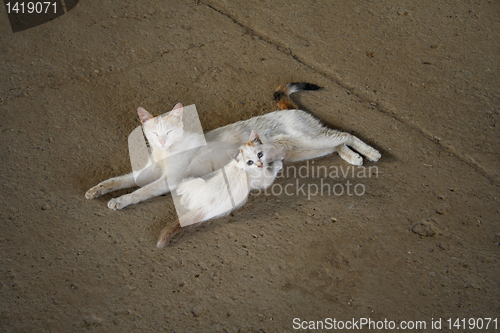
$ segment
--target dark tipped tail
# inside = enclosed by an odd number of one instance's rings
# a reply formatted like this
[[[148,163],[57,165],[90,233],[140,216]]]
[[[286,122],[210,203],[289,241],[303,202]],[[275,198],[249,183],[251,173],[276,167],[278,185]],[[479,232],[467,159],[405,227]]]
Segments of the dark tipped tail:
[[[274,94],[274,99],[278,106],[281,110],[292,109],[298,109],[297,105],[290,99],[290,94],[299,91],[314,91],[322,88],[312,83],[298,82],[300,83],[290,83],[284,86],[279,86]]]

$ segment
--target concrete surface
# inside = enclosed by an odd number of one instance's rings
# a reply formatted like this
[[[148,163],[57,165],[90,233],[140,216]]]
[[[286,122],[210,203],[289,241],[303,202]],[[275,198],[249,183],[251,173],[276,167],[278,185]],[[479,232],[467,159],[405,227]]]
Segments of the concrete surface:
[[[294,318],[310,321],[370,318],[375,321],[425,321],[429,332],[432,319],[442,318],[445,329],[449,318],[497,317],[500,312],[499,291],[499,132],[497,128],[500,106],[499,69],[500,34],[499,3],[494,1],[348,1],[324,2],[257,1],[81,1],[73,10],[51,22],[13,35],[3,6],[0,12],[0,59],[1,160],[0,301],[0,329],[5,332],[134,331],[203,332],[294,332]],[[325,89],[295,96],[300,105],[332,126],[355,134],[381,151],[382,160],[364,166],[378,168],[371,175],[350,167],[336,155],[293,165],[297,168],[334,167],[349,172],[325,179],[317,176],[278,178],[277,185],[293,184],[313,188],[325,181],[332,185],[363,184],[365,195],[253,195],[242,209],[185,235],[163,251],[154,246],[160,229],[177,218],[169,194],[116,212],[105,207],[112,194],[86,201],[84,191],[104,179],[130,171],[126,136],[139,124],[135,110],[139,105],[159,115],[178,103],[195,104],[205,130],[276,110],[271,95],[278,85],[294,81],[313,82]],[[456,331],[474,331],[469,326]]]

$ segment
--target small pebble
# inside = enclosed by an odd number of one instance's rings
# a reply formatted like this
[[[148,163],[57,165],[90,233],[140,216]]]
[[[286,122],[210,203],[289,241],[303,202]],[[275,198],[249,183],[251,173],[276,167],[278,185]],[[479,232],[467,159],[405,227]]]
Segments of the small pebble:
[[[95,316],[92,316],[88,317],[83,320],[85,324],[85,325],[90,326],[95,326],[100,325],[103,323],[103,319],[99,318]]]
[[[201,316],[204,311],[204,308],[200,306],[196,306],[194,307],[193,307],[191,311],[195,317],[197,317]]]
[[[413,225],[411,231],[414,233],[419,235],[423,237],[432,237],[436,235],[438,230],[433,220],[424,220],[422,221],[417,223]]]

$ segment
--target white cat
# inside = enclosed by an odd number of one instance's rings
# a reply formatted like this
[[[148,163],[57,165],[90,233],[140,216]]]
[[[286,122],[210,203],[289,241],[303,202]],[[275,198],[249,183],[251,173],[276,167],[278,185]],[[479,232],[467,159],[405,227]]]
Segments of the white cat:
[[[183,130],[182,115],[182,105],[178,104],[167,116],[154,117],[141,107],[137,111],[143,125],[143,129],[151,147],[154,160],[161,160],[163,169],[175,170],[168,176],[176,179],[173,184],[189,176],[198,177],[219,169],[229,163],[230,159],[225,152],[229,149],[234,149],[244,144],[252,131],[258,132],[263,142],[283,146],[287,161],[298,161],[320,157],[337,151],[342,158],[353,165],[362,165],[362,157],[347,146],[351,147],[372,161],[377,161],[381,156],[379,152],[351,134],[327,128],[317,118],[304,111],[287,109],[295,106],[289,98],[289,94],[302,90],[316,90],[317,86],[301,83],[294,83],[279,88],[275,94],[275,99],[282,110],[235,123],[216,129],[205,134],[207,145],[190,150],[191,154],[183,158],[168,159],[174,154],[189,147],[198,147],[202,138],[198,135]],[[166,172],[163,172],[162,177],[133,192],[111,200],[107,203],[110,209],[120,209],[128,205],[140,202],[169,192],[166,180]],[[137,186],[132,173],[107,180],[90,189],[86,194],[86,198],[92,199],[111,191]],[[175,167],[168,167],[168,163],[175,163]]]
[[[168,227],[163,229],[157,244],[159,248],[164,247],[180,230],[180,226],[185,227],[196,223],[198,225],[202,222],[228,214],[245,203],[249,193],[253,189],[264,189],[271,185],[282,167],[284,156],[282,147],[263,144],[258,134],[252,130],[248,142],[244,144],[237,150],[227,151],[232,160],[225,166],[217,171],[207,180],[200,178],[188,179],[180,184],[176,190],[177,195],[181,196],[180,203],[188,211],[179,217],[179,224],[175,224],[176,228]]]
[[[166,176],[168,170],[178,170],[179,172],[169,172],[169,176],[175,179],[169,179],[170,184],[177,183],[188,175],[187,172],[196,151],[195,148],[205,144],[205,139],[203,135],[184,131],[184,127],[182,122],[183,110],[182,104],[178,103],[168,115],[154,117],[140,106],[137,111],[142,124],[144,133],[151,149],[151,163],[144,168],[149,167],[153,163],[159,164],[161,177],[150,175],[155,180],[131,193],[112,199],[108,203],[108,207],[113,210],[120,209],[128,205],[137,203],[169,192]],[[125,175],[112,178],[102,182],[88,190],[84,196],[88,199],[92,199],[112,191],[137,186],[133,172]],[[176,154],[176,159],[168,158]],[[151,168],[152,173],[156,170]]]

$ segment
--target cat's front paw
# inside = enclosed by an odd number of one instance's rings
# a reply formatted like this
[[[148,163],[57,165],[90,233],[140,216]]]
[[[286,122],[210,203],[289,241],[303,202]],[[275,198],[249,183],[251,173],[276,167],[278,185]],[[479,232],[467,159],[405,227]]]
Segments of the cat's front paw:
[[[282,161],[280,160],[276,161],[274,161],[273,164],[273,168],[276,173],[280,171],[282,169],[283,165]]]
[[[102,190],[105,188],[101,185],[97,185],[88,190],[85,194],[85,197],[88,199],[93,199],[102,195]]]
[[[124,206],[118,199],[111,199],[108,203],[107,205],[109,209],[116,210],[122,209]]]

